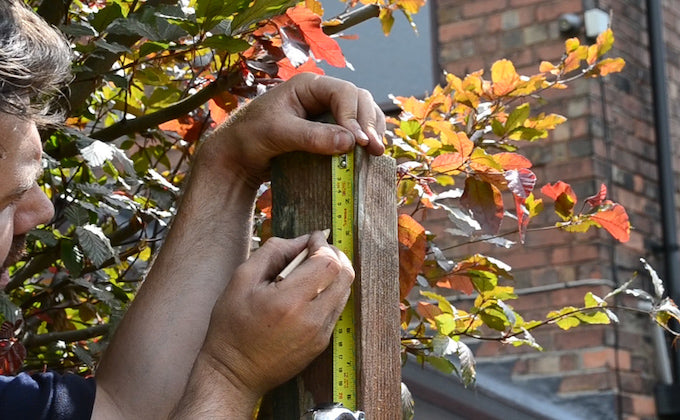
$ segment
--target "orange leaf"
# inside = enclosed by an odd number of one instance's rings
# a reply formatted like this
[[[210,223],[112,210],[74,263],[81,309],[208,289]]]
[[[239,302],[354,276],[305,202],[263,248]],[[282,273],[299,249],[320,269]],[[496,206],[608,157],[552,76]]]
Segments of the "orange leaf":
[[[316,59],[325,60],[331,65],[337,67],[346,67],[346,62],[344,56],[337,42],[324,33],[321,26],[321,18],[312,11],[301,5],[298,5],[293,8],[287,10],[286,14],[298,26]]]
[[[461,154],[463,158],[468,158],[471,154],[474,148],[474,144],[468,137],[466,133],[462,132],[455,132],[448,127],[441,131],[442,144],[446,145],[450,145],[454,147],[457,152]],[[445,125],[449,125],[447,122]]]
[[[430,110],[428,104],[414,97],[403,97],[399,96],[394,99],[399,103],[400,108],[405,112],[409,113],[419,120],[425,119]]]
[[[432,163],[431,167],[433,171],[437,172],[441,174],[453,174],[464,164],[465,159],[458,151],[453,153],[448,153],[437,156]]]
[[[415,285],[417,276],[420,271],[425,259],[427,241],[426,240],[425,229],[415,220],[410,216],[405,214],[401,214],[398,219],[399,261],[400,300],[403,300],[410,292]]]
[[[628,216],[623,206],[614,203],[611,208],[599,212],[591,216],[590,219],[594,221],[611,234],[615,238],[621,242],[627,242],[630,238],[630,224]]]
[[[228,115],[227,111],[218,105],[214,99],[210,99],[208,102],[209,109],[210,111],[210,115],[213,121],[218,125],[222,124],[226,119]]]
[[[271,218],[272,202],[272,192],[270,187],[261,195],[257,198],[256,205],[257,209],[264,213],[267,218]]]
[[[469,295],[473,294],[474,288],[473,283],[468,275],[463,275],[455,273],[452,273],[438,280],[437,286],[457,290]]]
[[[540,64],[539,68],[539,72],[544,73],[550,73],[555,75],[559,74],[559,67],[558,67],[551,63],[547,61],[542,61]]]
[[[502,166],[504,170],[521,169],[527,169],[532,167],[532,162],[525,157],[516,153],[506,152],[502,152],[493,155],[494,159]]]
[[[597,74],[601,76],[605,76],[611,73],[615,73],[621,71],[625,65],[625,61],[621,58],[609,58],[603,60],[596,65]]]
[[[497,96],[503,96],[509,94],[517,85],[520,81],[520,78],[516,71],[512,62],[506,59],[496,61],[492,66],[491,71],[492,75],[491,76],[493,84],[493,93]]]
[[[198,140],[204,127],[203,126],[203,122],[195,119],[190,116],[186,115],[182,117],[160,124],[158,127],[163,130],[172,131],[180,135],[186,142],[192,143]]]

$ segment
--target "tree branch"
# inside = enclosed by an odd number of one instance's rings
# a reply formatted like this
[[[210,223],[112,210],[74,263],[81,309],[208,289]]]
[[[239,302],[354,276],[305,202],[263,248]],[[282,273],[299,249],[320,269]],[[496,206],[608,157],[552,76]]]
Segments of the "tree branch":
[[[99,325],[78,330],[54,332],[36,335],[31,334],[27,334],[26,338],[23,340],[23,344],[28,348],[36,347],[48,344],[57,341],[63,341],[68,343],[97,337],[106,334],[109,330],[109,324]]]
[[[342,23],[336,25],[323,26],[323,32],[327,35],[333,35],[372,18],[378,17],[380,13],[380,6],[373,4],[369,4],[341,14],[333,18],[340,21]]]
[[[234,73],[227,76],[218,78],[196,93],[176,103],[161,110],[130,120],[123,120],[108,127],[93,133],[90,137],[103,141],[109,142],[126,135],[140,132],[156,126],[164,122],[177,118],[197,108],[206,102],[220,91],[229,89],[237,84],[240,80],[239,75]]]

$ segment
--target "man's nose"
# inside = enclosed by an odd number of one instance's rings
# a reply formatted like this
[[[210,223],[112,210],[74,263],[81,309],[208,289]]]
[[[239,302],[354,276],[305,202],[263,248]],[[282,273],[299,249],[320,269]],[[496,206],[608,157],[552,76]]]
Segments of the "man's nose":
[[[27,191],[17,204],[14,216],[14,235],[20,235],[26,233],[38,225],[48,223],[54,215],[54,207],[52,203],[40,187],[36,184],[28,191]]]

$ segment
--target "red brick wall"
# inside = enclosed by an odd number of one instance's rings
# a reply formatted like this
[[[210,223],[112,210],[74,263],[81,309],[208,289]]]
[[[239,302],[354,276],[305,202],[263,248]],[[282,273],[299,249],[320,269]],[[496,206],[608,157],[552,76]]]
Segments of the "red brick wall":
[[[498,248],[482,247],[481,251],[502,259],[513,267],[515,286],[522,295],[513,305],[527,318],[543,317],[549,309],[581,304],[588,289],[603,297],[614,284],[625,282],[640,267],[639,258],[644,257],[661,269],[656,247],[662,242],[654,142],[645,2],[632,0],[592,1],[573,0],[436,0],[439,48],[438,57],[442,69],[460,76],[483,68],[487,72],[494,61],[501,58],[511,59],[521,74],[535,74],[541,60],[558,61],[563,51],[565,36],[559,32],[557,20],[562,13],[582,13],[585,8],[596,6],[613,12],[612,26],[616,36],[615,48],[609,56],[621,56],[628,62],[623,72],[602,80],[580,80],[567,90],[549,95],[545,111],[561,113],[569,120],[547,140],[523,150],[534,162],[540,186],[560,179],[571,183],[580,197],[592,195],[603,182],[608,184],[611,198],[625,205],[635,229],[628,244],[618,246],[606,233],[593,231],[585,234],[565,234],[548,231],[530,232],[524,247],[505,252]],[[585,327],[566,332],[551,327],[538,331],[535,335],[546,351],[542,353],[484,343],[475,350],[479,361],[514,357],[513,377],[517,379],[545,377],[561,381],[557,393],[564,398],[610,392],[615,394],[622,418],[636,419],[655,418],[653,387],[656,382],[651,327],[647,317],[628,313],[619,313],[623,323],[617,326]],[[668,93],[672,111],[671,132],[680,133],[680,24],[680,9],[674,1],[664,1],[665,36],[668,56]],[[463,245],[456,249],[454,257],[481,250]],[[680,154],[674,154],[675,169],[680,168]],[[635,305],[633,300],[620,303]],[[537,223],[547,223],[547,216]],[[677,133],[672,140],[680,142]]]

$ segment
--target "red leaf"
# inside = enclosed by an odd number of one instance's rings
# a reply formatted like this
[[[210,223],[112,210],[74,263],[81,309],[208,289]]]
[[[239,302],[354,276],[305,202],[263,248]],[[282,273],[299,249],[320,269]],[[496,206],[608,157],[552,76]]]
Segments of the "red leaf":
[[[12,375],[16,373],[22,365],[24,360],[26,357],[26,350],[23,344],[19,341],[15,339],[2,339],[0,342],[0,375]]]
[[[509,170],[504,173],[504,176],[507,182],[509,190],[517,197],[523,199],[527,198],[533,191],[536,181],[536,175],[531,171],[524,168],[516,170]]]
[[[297,68],[294,67],[286,57],[278,62],[278,77],[284,80],[287,80],[294,76],[295,74],[308,72],[309,73],[313,73],[321,75],[325,74],[323,69],[319,68],[313,60],[309,60],[302,65]]]
[[[398,219],[399,259],[400,300],[403,300],[410,292],[415,285],[417,276],[424,262],[426,251],[426,240],[425,229],[418,222],[408,215],[401,214]]]
[[[599,211],[589,218],[597,223],[611,234],[615,238],[621,242],[627,242],[630,238],[630,224],[628,216],[623,206],[617,204],[613,204],[608,210]]]
[[[601,205],[605,198],[607,193],[607,188],[605,184],[601,184],[600,191],[596,194],[588,198],[584,201],[593,207],[597,207]]]
[[[461,198],[461,204],[466,208],[472,212],[476,220],[480,223],[483,233],[493,234],[497,234],[499,230],[503,215],[503,204],[501,194],[499,190],[488,182],[478,180],[472,177],[467,177],[463,195]]]
[[[554,184],[548,184],[541,188],[541,192],[545,195],[554,200],[557,200],[560,195],[564,193],[571,197],[575,203],[577,198],[570,185],[561,181],[559,181]]]
[[[344,56],[337,42],[324,33],[321,27],[321,18],[313,12],[302,5],[298,5],[295,7],[287,10],[286,14],[299,28],[310,47],[316,59],[325,60],[331,65],[338,67],[346,67],[346,62]]]
[[[577,201],[576,195],[569,184],[567,184],[561,181],[556,182],[558,183],[545,185],[541,190],[543,194],[555,200],[555,209],[556,213],[565,219],[567,219],[572,216],[574,207]]]
[[[526,198],[524,197],[519,197],[515,195],[514,197],[516,212],[518,226],[518,230],[520,241],[523,245],[525,239],[526,231],[528,227],[528,223],[530,219],[529,213],[524,204],[525,204]]]

